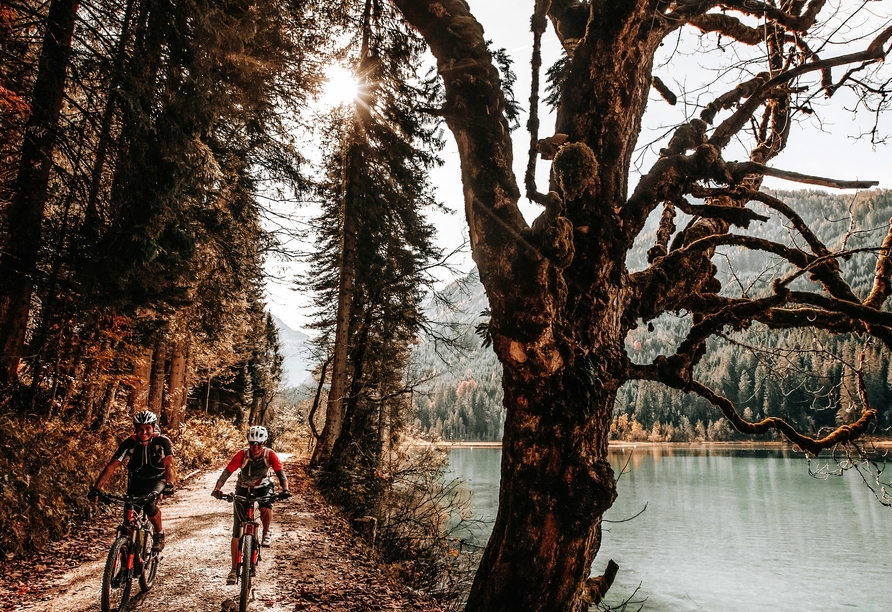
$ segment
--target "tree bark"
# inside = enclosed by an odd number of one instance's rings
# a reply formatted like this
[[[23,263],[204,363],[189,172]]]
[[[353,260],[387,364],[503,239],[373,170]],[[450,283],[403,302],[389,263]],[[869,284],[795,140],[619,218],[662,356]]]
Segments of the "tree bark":
[[[589,609],[586,584],[601,541],[601,517],[615,499],[615,478],[607,460],[607,435],[616,392],[623,379],[625,322],[621,315],[629,298],[626,281],[624,237],[615,217],[612,198],[625,195],[625,169],[634,139],[623,141],[640,126],[634,114],[646,102],[647,86],[639,85],[640,73],[616,75],[617,88],[628,85],[629,106],[617,107],[605,92],[588,89],[579,94],[578,103],[598,97],[611,130],[594,131],[594,138],[572,113],[565,114],[571,141],[584,142],[611,161],[597,170],[596,185],[609,184],[608,194],[594,199],[591,188],[564,210],[557,206],[528,227],[517,206],[520,194],[513,171],[512,143],[498,70],[493,66],[481,28],[462,1],[395,2],[430,45],[447,88],[443,114],[458,146],[473,257],[487,292],[492,316],[488,327],[502,367],[506,417],[498,514],[465,609],[470,612],[533,611],[575,612]],[[605,33],[605,45],[617,43],[620,33]],[[611,88],[609,71],[600,85]]]
[[[331,385],[328,396],[325,425],[313,453],[311,465],[321,468],[333,460],[336,444],[341,436],[345,421],[347,384],[348,354],[350,346],[353,296],[356,270],[358,216],[360,212],[358,203],[361,196],[358,180],[362,168],[357,145],[364,137],[363,121],[369,110],[358,100],[353,103],[353,114],[344,145],[342,226],[338,298],[335,335],[332,359]],[[368,51],[369,13],[372,3],[366,0],[364,18],[363,41],[360,64],[366,59]],[[360,65],[360,78],[369,78]]]
[[[502,473],[498,515],[468,599],[466,610],[496,612],[512,610],[581,612],[589,609],[585,597],[585,584],[601,542],[601,516],[612,504],[616,496],[614,474],[607,460],[607,435],[615,394],[592,376],[592,362],[581,360],[579,366],[549,380],[529,382],[506,371],[504,386],[508,411],[502,445]],[[580,415],[590,415],[593,406],[598,406],[592,418],[584,419]]]
[[[152,357],[148,397],[148,409],[152,411],[158,416],[162,413],[164,401],[166,382],[166,371],[168,347],[167,343],[162,340],[156,343]]]
[[[333,350],[331,384],[327,401],[325,425],[313,453],[311,464],[316,467],[324,466],[331,460],[335,445],[343,428],[345,412],[345,395],[347,388],[348,355],[354,279],[354,261],[356,250],[356,232],[355,205],[352,201],[354,195],[349,178],[353,170],[351,148],[348,144],[345,163],[345,183],[341,256],[335,339]]]
[[[149,381],[151,377],[151,368],[153,351],[150,349],[144,349],[141,355],[134,359],[133,368],[133,378],[128,396],[128,407],[131,414],[148,408],[148,397]]]
[[[8,243],[0,255],[0,277],[3,281],[0,291],[0,386],[12,385],[17,379],[16,373],[19,361],[23,356],[35,277],[42,240],[42,225],[57,134],[57,126],[61,111],[78,0],[54,0],[50,5],[37,76],[31,100],[32,113],[26,126],[21,158],[14,193],[6,219]]]
[[[164,410],[164,414],[166,426],[169,431],[178,431],[184,420],[185,416],[187,392],[186,379],[186,359],[184,347],[182,342],[177,342],[172,351],[168,388]]]
[[[867,331],[892,346],[892,317],[863,307],[839,272],[838,256],[819,243],[794,212],[770,202],[805,238],[811,252],[774,245],[750,236],[748,246],[781,253],[795,269],[820,283],[825,294],[789,291],[790,278],[779,277],[768,297],[725,299],[711,259],[718,245],[734,243],[727,231],[732,224],[745,228],[760,216],[744,206],[755,199],[761,176],[772,171],[763,165],[785,147],[791,118],[790,84],[808,72],[824,71],[822,86],[832,95],[830,67],[884,61],[892,27],[881,23],[863,52],[804,62],[787,43],[809,32],[824,2],[797,2],[761,7],[759,29],[743,25],[755,15],[751,6],[728,4],[717,14],[713,3],[688,2],[545,0],[535,3],[534,30],[542,31],[546,15],[567,54],[560,81],[555,136],[531,142],[550,146],[551,180],[548,194],[537,193],[534,179],[527,182],[528,197],[546,208],[529,226],[518,208],[520,193],[513,172],[512,143],[500,77],[480,26],[463,0],[391,0],[429,44],[446,91],[441,113],[454,137],[459,154],[472,253],[491,308],[487,332],[502,367],[506,417],[498,514],[465,609],[471,612],[532,611],[581,612],[601,598],[616,574],[616,564],[608,563],[602,579],[587,580],[600,545],[602,515],[615,500],[615,478],[607,460],[607,437],[617,389],[628,380],[650,380],[707,398],[741,433],[763,433],[775,429],[810,453],[856,439],[875,416],[858,381],[864,409],[856,426],[842,427],[818,440],[802,436],[780,418],[750,424],[736,414],[733,404],[695,380],[695,368],[707,350],[707,339],[728,329],[741,330],[758,321],[773,329],[811,325],[835,333]],[[722,35],[718,44],[758,44],[769,68],[764,74],[740,76],[744,80],[704,106],[700,116],[678,126],[653,166],[628,196],[629,175],[654,75],[654,56],[663,41],[685,24]],[[692,329],[671,356],[659,355],[646,365],[633,364],[623,346],[629,330],[669,312],[686,312]],[[647,269],[631,275],[624,262],[650,215],[661,205],[691,210],[687,195],[708,201],[691,213],[694,219],[670,241],[668,220]],[[750,163],[725,162],[722,152],[735,137],[753,145]],[[747,124],[760,126],[752,135],[745,131]],[[719,111],[729,113],[715,126]]]
[[[114,404],[119,384],[119,380],[116,378],[109,382],[101,404],[99,413],[91,424],[91,428],[95,431],[101,430],[107,421],[109,415]]]

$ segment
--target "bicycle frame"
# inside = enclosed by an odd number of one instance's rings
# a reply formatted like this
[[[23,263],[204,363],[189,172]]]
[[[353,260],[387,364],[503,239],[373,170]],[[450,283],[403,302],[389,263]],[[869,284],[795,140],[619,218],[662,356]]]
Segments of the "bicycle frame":
[[[236,582],[240,582],[239,612],[247,612],[248,601],[251,596],[251,583],[257,563],[261,560],[259,543],[257,539],[258,522],[255,515],[257,503],[271,503],[280,499],[275,495],[266,494],[259,496],[250,491],[247,495],[227,494],[221,498],[228,502],[245,502],[245,516],[240,525],[236,569]]]
[[[158,554],[151,551],[151,545],[149,536],[152,532],[152,526],[142,507],[160,497],[159,492],[152,492],[146,495],[140,496],[127,495],[123,496],[100,493],[100,499],[105,503],[120,502],[124,504],[122,520],[116,529],[117,536],[110,551],[102,581],[101,606],[102,612],[126,610],[129,602],[131,585],[134,575],[138,575],[141,591],[147,591],[153,586],[158,560]],[[120,590],[120,600],[112,603],[113,593]]]
[[[256,508],[258,503],[268,503],[275,502],[278,498],[274,495],[256,496],[250,492],[245,496],[231,493],[224,496],[224,500],[230,502],[245,502],[245,519],[241,523],[240,527],[237,566],[237,580],[243,580],[245,576],[254,576],[257,563],[261,560],[260,545],[251,546],[251,558],[247,560],[243,558],[244,542],[245,538],[250,536],[254,543],[258,542],[257,534],[259,525],[256,515]],[[244,572],[247,564],[247,574]]]
[[[118,496],[103,494],[107,501],[119,501],[124,503],[122,523],[117,526],[117,535],[127,537],[134,546],[131,550],[130,561],[127,568],[132,569],[134,561],[141,562],[143,558],[146,539],[139,537],[152,529],[149,521],[143,510],[143,506],[157,498],[159,494],[153,492],[143,496]],[[139,558],[135,553],[139,550]]]

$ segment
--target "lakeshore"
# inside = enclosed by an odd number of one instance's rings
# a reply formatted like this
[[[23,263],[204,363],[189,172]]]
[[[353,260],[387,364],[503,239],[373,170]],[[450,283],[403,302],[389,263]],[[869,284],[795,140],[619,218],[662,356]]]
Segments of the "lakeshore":
[[[741,441],[705,442],[637,442],[612,440],[608,443],[610,448],[623,449],[642,448],[715,449],[738,449],[749,448],[758,449],[799,450],[789,442],[781,441]],[[444,448],[501,448],[502,443],[497,441],[439,441],[434,445]],[[872,439],[864,441],[864,445],[869,449],[886,450],[892,450],[892,438],[888,439]]]
[[[604,529],[593,572],[599,575],[610,558],[620,566],[606,603],[617,610],[629,596],[648,601],[647,609],[668,612],[783,610],[887,612],[889,602],[875,589],[886,577],[883,562],[892,546],[888,508],[878,500],[884,493],[869,486],[873,481],[853,469],[842,471],[829,455],[809,461],[787,443],[612,443],[608,459],[616,477],[616,499],[603,517]],[[478,546],[487,542],[498,511],[501,474],[501,449],[489,442],[484,448],[466,440],[442,449],[449,454],[449,465],[443,479],[460,481],[456,488],[471,500],[467,530],[456,536]],[[821,550],[804,560],[803,550]],[[835,455],[847,462],[844,451]]]

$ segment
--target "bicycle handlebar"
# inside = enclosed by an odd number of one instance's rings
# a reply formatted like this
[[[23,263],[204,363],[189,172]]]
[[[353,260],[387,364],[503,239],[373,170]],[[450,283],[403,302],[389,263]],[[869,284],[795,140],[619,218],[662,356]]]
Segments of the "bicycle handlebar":
[[[126,504],[128,503],[139,506],[153,501],[159,497],[160,493],[156,491],[153,491],[145,495],[137,496],[127,494],[122,496],[104,492],[99,492],[98,497],[101,502],[109,504],[115,501]]]
[[[260,496],[256,496],[250,493],[246,496],[240,495],[233,493],[228,493],[219,498],[223,501],[230,503],[236,501],[245,502],[249,502],[272,503],[277,501],[281,501],[289,497],[282,497],[282,493]]]

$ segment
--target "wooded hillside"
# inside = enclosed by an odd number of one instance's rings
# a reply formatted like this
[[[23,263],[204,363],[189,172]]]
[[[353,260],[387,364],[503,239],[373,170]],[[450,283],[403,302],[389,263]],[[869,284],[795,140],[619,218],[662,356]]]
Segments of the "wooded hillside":
[[[847,422],[858,392],[850,369],[845,375],[843,365],[855,366],[866,339],[851,335],[832,338],[814,334],[813,351],[784,350],[802,344],[803,330],[785,330],[775,345],[763,346],[758,325],[746,332],[718,340],[697,369],[698,375],[736,402],[750,419],[760,420],[770,411],[808,429]],[[439,375],[416,396],[416,427],[449,440],[500,441],[504,419],[500,369],[494,354],[474,331],[488,305],[475,270],[461,283],[449,288],[457,306],[447,311],[434,309],[430,319],[462,324],[465,330],[465,353],[438,352],[434,343],[423,344],[415,351],[417,369]],[[842,195],[810,190],[773,193],[801,211],[802,217],[830,247],[852,252],[841,264],[845,276],[860,297],[868,295],[875,277],[876,252],[858,252],[859,248],[882,240],[892,213],[892,191],[878,190]],[[621,387],[614,411],[613,439],[644,441],[736,440],[746,438],[731,428],[716,409],[702,399],[647,381],[635,381]],[[727,248],[714,257],[723,285],[722,294],[758,296],[769,290],[762,279],[766,270],[784,266],[769,254],[737,248],[733,254]],[[628,336],[625,347],[634,361],[647,364],[657,356],[671,354],[690,329],[690,321],[665,315],[653,327],[639,326]],[[889,358],[874,345],[867,345],[865,382],[880,412],[874,434],[892,435],[892,373]],[[631,271],[646,267],[646,250],[655,240],[657,220],[653,217],[626,261]],[[757,230],[765,239],[791,245],[797,238],[775,215]],[[801,278],[797,283],[805,287],[810,281]],[[678,219],[680,227],[691,218]]]

